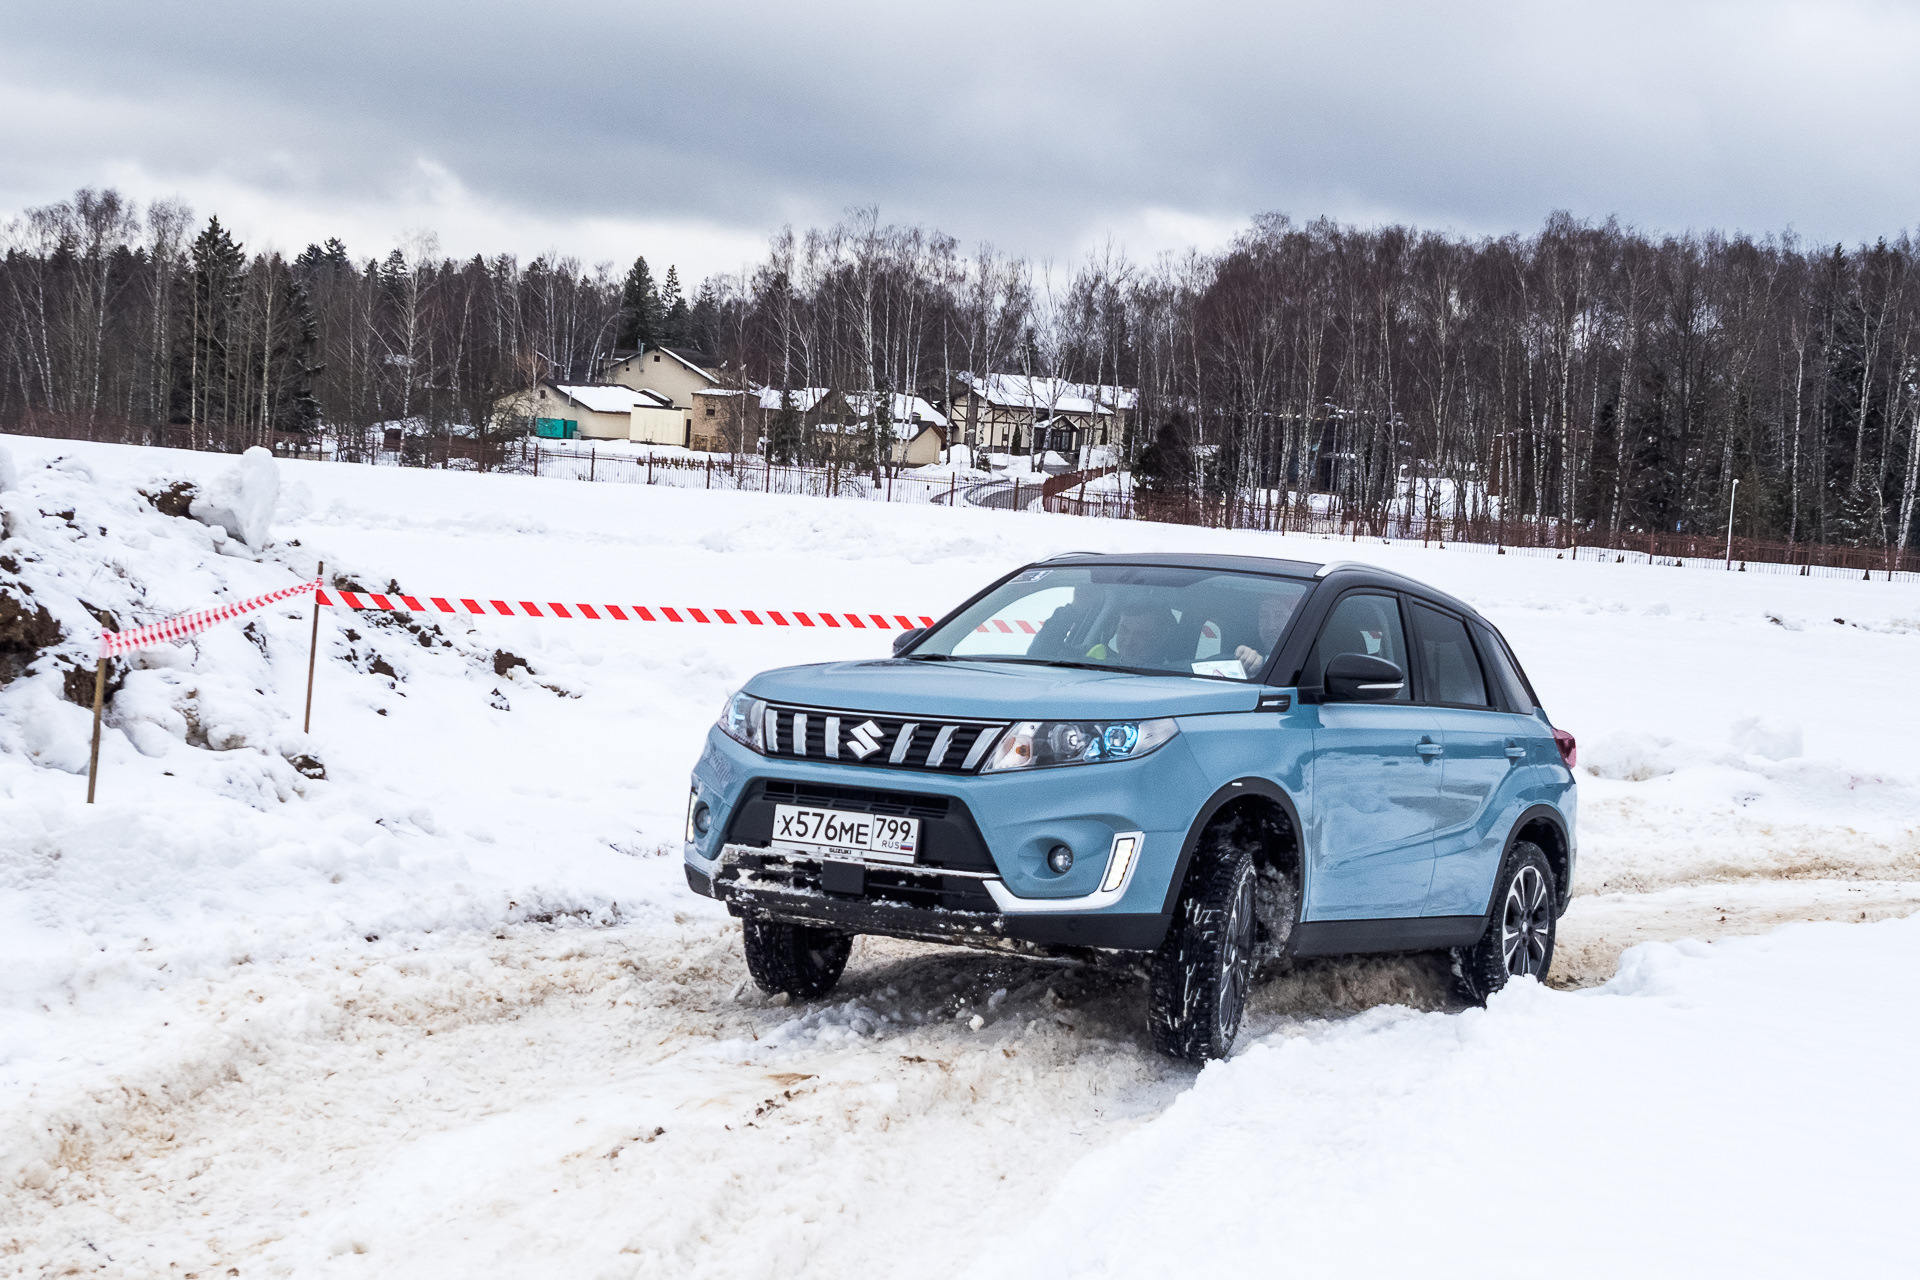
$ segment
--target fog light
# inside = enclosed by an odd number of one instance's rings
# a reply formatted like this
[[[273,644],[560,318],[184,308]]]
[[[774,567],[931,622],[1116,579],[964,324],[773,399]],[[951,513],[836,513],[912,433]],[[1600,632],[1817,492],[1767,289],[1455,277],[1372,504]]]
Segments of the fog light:
[[[700,793],[697,785],[690,789],[685,838],[689,843],[708,833],[711,823],[711,813],[707,806],[700,800]]]
[[[1047,864],[1050,870],[1056,874],[1063,875],[1071,869],[1074,857],[1072,849],[1064,844],[1060,844],[1052,847],[1047,856]]]
[[[1142,838],[1139,833],[1129,833],[1116,836],[1111,850],[1109,862],[1101,887],[1102,892],[1115,891],[1124,883]]]

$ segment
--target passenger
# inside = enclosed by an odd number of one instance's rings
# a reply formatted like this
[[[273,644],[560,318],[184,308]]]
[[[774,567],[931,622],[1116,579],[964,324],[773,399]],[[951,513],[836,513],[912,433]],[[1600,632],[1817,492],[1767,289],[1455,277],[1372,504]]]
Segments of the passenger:
[[[1170,611],[1162,607],[1136,607],[1128,607],[1121,615],[1115,636],[1109,641],[1094,645],[1087,653],[1088,659],[1114,661],[1144,667],[1164,666],[1177,623]]]
[[[1259,608],[1256,629],[1257,648],[1243,644],[1237,647],[1235,654],[1249,678],[1266,663],[1291,614],[1294,600],[1276,595],[1262,597]]]

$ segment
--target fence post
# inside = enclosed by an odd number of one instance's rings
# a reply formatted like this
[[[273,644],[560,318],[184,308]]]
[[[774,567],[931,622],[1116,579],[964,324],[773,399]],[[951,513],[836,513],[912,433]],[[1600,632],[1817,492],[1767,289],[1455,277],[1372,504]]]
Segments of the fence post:
[[[590,473],[589,477],[590,483],[596,479],[597,459],[597,447],[590,447]]]
[[[950,479],[949,507],[956,506],[957,484],[957,471]]]
[[[539,471],[540,455],[541,451],[537,443],[535,443],[532,450],[533,460],[533,476],[539,477]]]
[[[654,457],[649,450],[647,457],[648,468],[647,471],[647,484],[654,484],[654,476],[653,471]]]
[[[93,804],[95,800],[106,672],[109,659],[103,653],[97,660],[93,710],[93,724],[88,777],[87,804]]]
[[[320,591],[316,588],[310,638],[310,654],[308,679],[303,726],[303,733],[310,732],[311,716],[317,654],[317,636],[320,613]],[[317,565],[316,578],[324,587],[324,560]]]
[[[771,478],[773,466],[769,458],[766,463],[766,470],[765,483],[763,492],[770,493],[771,489]]]
[[[709,491],[711,488],[713,465],[712,457],[709,453],[706,463],[706,487]]]

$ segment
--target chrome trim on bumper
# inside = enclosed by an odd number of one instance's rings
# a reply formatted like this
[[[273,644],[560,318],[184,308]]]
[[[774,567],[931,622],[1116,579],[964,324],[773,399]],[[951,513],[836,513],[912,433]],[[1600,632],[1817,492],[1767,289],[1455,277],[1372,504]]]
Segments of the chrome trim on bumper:
[[[912,864],[859,861],[871,870],[926,877],[930,879],[960,878],[980,881],[1000,912],[1009,915],[1067,913],[1097,911],[1113,906],[1122,899],[1141,860],[1145,836],[1143,832],[1117,832],[1110,846],[1109,865],[1124,841],[1132,841],[1128,861],[1115,887],[1069,898],[1022,898],[1011,893],[999,877],[989,873]],[[756,869],[745,864],[745,859],[763,860],[776,857],[790,864],[818,866],[829,860],[823,856],[777,846],[763,847],[731,844],[723,846],[713,864],[716,882],[727,870],[737,868],[743,877]],[[777,882],[751,882],[752,889],[762,892],[791,893],[795,892]],[[1103,881],[1111,877],[1103,868]]]

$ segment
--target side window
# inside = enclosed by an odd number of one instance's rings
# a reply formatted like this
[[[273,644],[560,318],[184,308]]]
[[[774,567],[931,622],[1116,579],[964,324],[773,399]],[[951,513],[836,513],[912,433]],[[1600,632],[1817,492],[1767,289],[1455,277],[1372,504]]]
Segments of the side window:
[[[1418,602],[1413,602],[1414,626],[1421,652],[1426,701],[1473,707],[1491,707],[1486,684],[1464,621],[1458,617]]]
[[[1397,597],[1386,593],[1357,592],[1346,596],[1338,602],[1322,628],[1309,663],[1307,685],[1322,685],[1325,663],[1335,656],[1345,653],[1358,653],[1385,659],[1407,672],[1407,650]],[[1388,701],[1411,701],[1410,688],[1404,687]]]
[[[1536,706],[1535,700],[1526,681],[1502,640],[1487,627],[1475,627],[1475,635],[1486,667],[1495,683],[1504,694],[1509,707],[1522,714],[1531,714]]]

